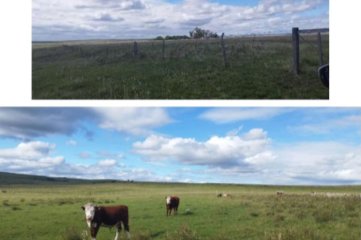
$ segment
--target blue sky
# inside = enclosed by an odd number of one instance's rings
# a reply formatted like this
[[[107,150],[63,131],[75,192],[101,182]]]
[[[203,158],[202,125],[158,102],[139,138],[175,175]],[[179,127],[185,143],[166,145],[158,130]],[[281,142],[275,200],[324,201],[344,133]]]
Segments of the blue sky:
[[[329,26],[329,0],[261,0],[257,1],[241,0],[117,0],[33,0],[32,9],[32,35],[33,41],[61,40],[90,39],[115,39],[153,38],[159,35],[188,35],[189,31],[198,26],[219,33],[225,32],[226,35],[290,33],[292,27],[307,28],[323,28]]]
[[[225,183],[334,185],[335,184],[361,184],[361,109],[340,108],[183,108],[0,108],[0,171],[54,176],[102,179],[106,178],[143,181],[209,182]]]

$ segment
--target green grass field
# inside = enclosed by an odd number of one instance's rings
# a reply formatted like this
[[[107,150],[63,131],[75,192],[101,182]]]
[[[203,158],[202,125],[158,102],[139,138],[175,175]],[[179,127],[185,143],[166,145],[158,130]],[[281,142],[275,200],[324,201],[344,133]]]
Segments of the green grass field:
[[[32,58],[32,99],[329,99],[329,90],[323,86],[317,76],[318,60],[318,50],[314,44],[316,40],[315,36],[302,36],[306,40],[301,40],[301,73],[298,77],[292,74],[292,45],[290,36],[280,36],[278,37],[243,37],[226,39],[227,54],[230,67],[224,68],[221,46],[218,39],[208,40],[167,40],[163,60],[162,41],[150,40],[138,41],[139,52],[138,56],[133,56],[133,43],[129,41],[94,41],[46,43],[33,43]],[[329,51],[329,41],[327,35],[323,37],[324,61],[328,63]]]
[[[167,240],[174,239],[184,240],[207,239],[223,240],[240,239],[290,240],[301,239],[307,240],[338,239],[352,240],[361,238],[361,211],[360,186],[346,187],[304,187],[195,184],[128,183],[111,183],[43,184],[14,185],[8,184],[0,185],[0,239],[24,240],[28,239],[37,240],[71,240],[82,239],[80,234],[85,234],[87,229],[81,205],[90,202],[105,205],[125,204],[129,206],[130,220],[130,229],[133,239],[163,239]],[[165,217],[165,196],[171,194],[178,195],[181,199],[178,215],[169,217]],[[114,239],[115,229],[101,228],[97,240]],[[226,192],[232,194],[232,198],[219,198],[215,195],[220,192]],[[330,198],[321,193],[347,193],[347,195],[337,195]],[[283,196],[277,196],[277,190],[285,191]],[[122,231],[121,239],[125,239],[125,235]],[[315,196],[310,193],[317,192]]]

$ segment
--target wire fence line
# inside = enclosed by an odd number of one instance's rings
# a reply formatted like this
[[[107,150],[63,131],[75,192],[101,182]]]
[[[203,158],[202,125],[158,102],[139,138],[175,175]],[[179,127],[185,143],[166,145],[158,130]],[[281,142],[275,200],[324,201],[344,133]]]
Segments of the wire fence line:
[[[54,47],[34,48],[33,54],[33,58],[40,62],[55,58],[59,60],[71,57],[85,59],[89,59],[100,64],[111,64],[123,61],[135,60],[133,61],[145,60],[166,62],[174,60],[193,60],[197,62],[207,61],[222,65],[226,68],[231,67],[235,62],[252,61],[260,57],[268,56],[266,54],[278,54],[274,51],[279,51],[279,55],[288,57],[291,63],[292,56],[295,58],[294,49],[294,41],[290,35],[274,36],[259,36],[255,35],[240,37],[226,37],[223,33],[221,38],[197,39],[157,40],[116,41],[111,43],[81,44],[74,43],[70,44],[65,43]],[[313,49],[320,48],[321,40],[316,44],[315,39],[308,35],[302,36],[298,35],[298,40],[303,40],[298,43],[298,47],[303,42],[310,45]],[[323,55],[320,59],[323,61]],[[295,65],[295,59],[292,64]],[[290,66],[290,72],[293,67]]]
[[[292,35],[293,57],[293,71],[295,75],[299,75],[300,73],[300,39],[314,48],[317,49],[319,58],[319,64],[320,66],[324,64],[324,53],[322,43],[322,33],[328,33],[329,29],[328,28],[308,29],[300,29],[296,27],[292,29]],[[316,34],[317,38],[312,42],[307,39],[300,34],[305,34],[309,35],[312,34]]]

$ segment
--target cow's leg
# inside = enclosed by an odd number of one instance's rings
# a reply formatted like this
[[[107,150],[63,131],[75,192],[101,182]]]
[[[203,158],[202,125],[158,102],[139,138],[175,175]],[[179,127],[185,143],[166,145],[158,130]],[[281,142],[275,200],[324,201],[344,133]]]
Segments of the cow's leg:
[[[117,226],[116,228],[116,234],[114,240],[118,240],[120,230]]]
[[[130,239],[129,226],[128,221],[124,221],[123,223],[125,231],[127,238],[128,239]]]
[[[114,240],[118,240],[118,238],[122,228],[121,226],[121,222],[119,222],[115,225],[116,233]]]
[[[92,239],[92,240],[96,240],[96,236],[99,229],[100,225],[96,223],[92,223],[90,231]]]

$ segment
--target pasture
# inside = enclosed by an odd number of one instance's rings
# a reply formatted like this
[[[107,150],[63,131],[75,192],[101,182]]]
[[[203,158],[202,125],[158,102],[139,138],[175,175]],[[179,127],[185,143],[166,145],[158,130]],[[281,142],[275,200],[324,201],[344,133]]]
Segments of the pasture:
[[[45,240],[51,239],[62,240],[90,239],[84,237],[87,229],[81,205],[90,201],[99,204],[107,205],[124,204],[129,206],[130,222],[130,232],[134,240],[158,239],[173,240],[214,240],[253,239],[276,240],[313,239],[317,240],[330,239],[361,239],[361,204],[360,193],[361,187],[299,187],[197,184],[125,183],[117,182],[115,183],[41,184],[31,185],[0,185],[0,239],[24,240],[28,239]],[[178,215],[166,217],[165,198],[169,194],[174,194],[180,196],[180,204]],[[97,240],[114,239],[115,231],[102,227],[99,232]],[[227,192],[233,197],[221,198],[216,196],[220,192]],[[277,191],[284,191],[281,196],[276,194]],[[120,239],[125,239],[124,231]],[[311,194],[312,190],[318,194]]]
[[[229,67],[225,68],[220,39],[182,40],[166,40],[163,53],[163,42],[159,40],[138,40],[138,54],[134,56],[133,42],[117,40],[101,41],[80,41],[37,43],[32,44],[32,99],[329,99],[329,91],[321,83],[317,75],[318,61],[318,51],[315,45],[316,35],[305,35],[301,41],[300,49],[301,55],[301,75],[295,76],[292,72],[292,47],[291,36],[269,36],[226,38],[225,43]],[[324,62],[328,62],[329,54],[329,42],[328,35],[323,35]]]

